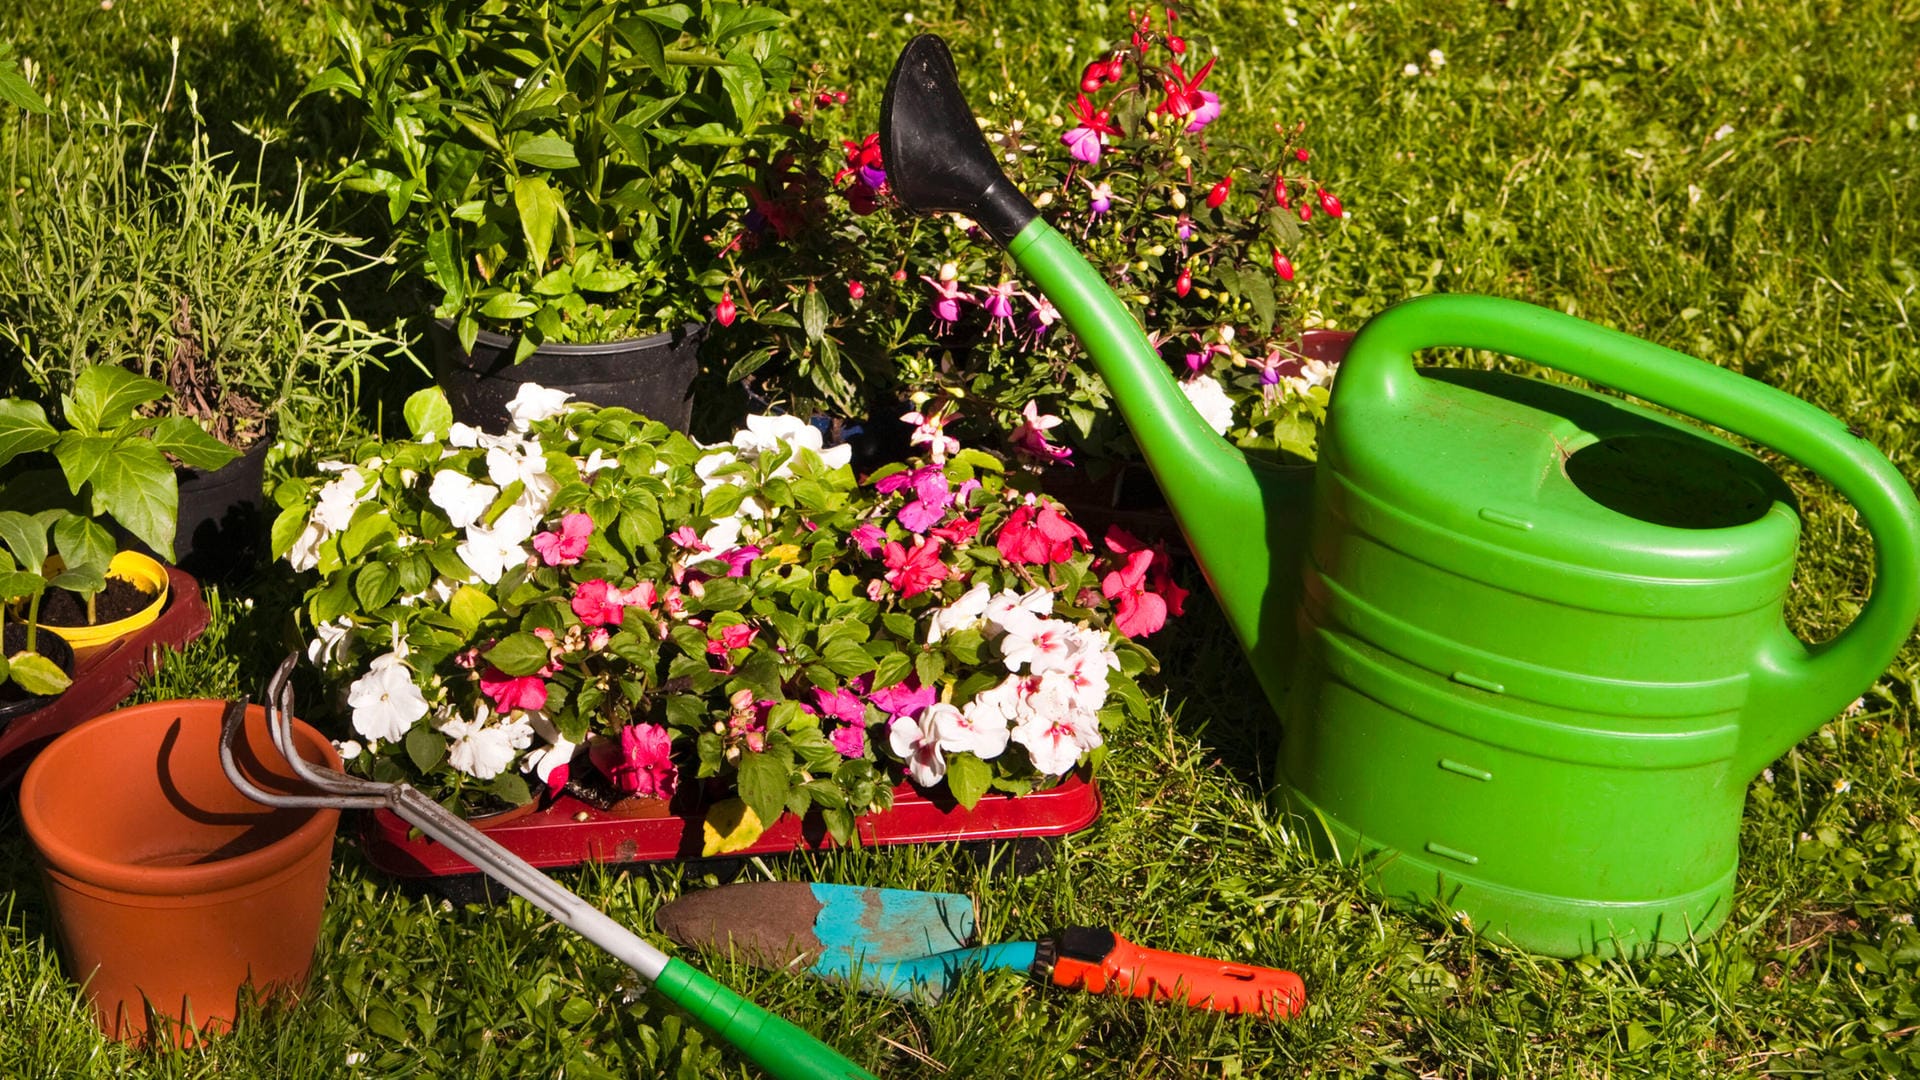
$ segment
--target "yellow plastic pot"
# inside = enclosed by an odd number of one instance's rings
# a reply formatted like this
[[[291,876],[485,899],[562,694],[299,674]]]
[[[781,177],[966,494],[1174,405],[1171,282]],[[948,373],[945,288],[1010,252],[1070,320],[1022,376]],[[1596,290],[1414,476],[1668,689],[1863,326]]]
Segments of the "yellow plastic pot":
[[[152,602],[138,613],[115,621],[84,626],[42,626],[65,640],[76,651],[105,645],[122,636],[152,624],[164,610],[169,592],[170,581],[166,568],[152,557],[134,551],[122,551],[115,555],[108,567],[106,576],[126,580],[145,590],[155,593]]]

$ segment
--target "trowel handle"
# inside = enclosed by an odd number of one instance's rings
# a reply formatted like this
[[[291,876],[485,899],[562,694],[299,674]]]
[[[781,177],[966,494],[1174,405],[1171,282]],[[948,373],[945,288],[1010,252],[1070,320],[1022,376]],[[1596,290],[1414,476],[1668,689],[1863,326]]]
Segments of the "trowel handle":
[[[1811,469],[1838,490],[1857,510],[1875,545],[1875,587],[1854,623],[1833,640],[1808,648],[1783,630],[1756,661],[1750,695],[1756,715],[1743,719],[1742,756],[1754,771],[1837,712],[1884,670],[1920,617],[1920,507],[1909,484],[1880,452],[1851,432],[1843,422],[1804,401],[1752,379],[1655,344],[1545,308],[1502,298],[1433,294],[1396,305],[1367,323],[1353,342],[1336,386],[1336,397],[1372,397],[1382,406],[1411,399],[1421,388],[1411,357],[1419,349],[1446,347],[1479,349],[1521,358],[1623,391],[1763,444]]]

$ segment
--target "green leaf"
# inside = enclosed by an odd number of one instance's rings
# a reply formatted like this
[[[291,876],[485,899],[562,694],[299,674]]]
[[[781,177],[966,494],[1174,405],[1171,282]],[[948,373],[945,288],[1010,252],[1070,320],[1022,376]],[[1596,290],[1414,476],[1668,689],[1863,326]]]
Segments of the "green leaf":
[[[424,774],[429,774],[445,760],[448,752],[448,742],[445,736],[423,724],[417,724],[405,735],[404,746],[409,758],[417,769]]]
[[[179,416],[169,416],[155,424],[151,437],[152,444],[163,453],[170,454],[191,468],[206,471],[216,470],[239,457],[239,452],[213,438],[191,419]]]
[[[341,539],[341,551],[345,558],[352,559],[357,558],[382,538],[397,535],[397,530],[386,510],[376,504],[365,504],[358,510]]]
[[[544,176],[523,177],[514,184],[513,196],[529,255],[529,261],[536,270],[544,270],[555,233],[565,212],[559,194],[549,186]]]
[[[486,616],[497,609],[497,603],[482,590],[470,585],[462,585],[449,600],[449,615],[471,634]]]
[[[0,511],[0,542],[10,550],[22,571],[39,574],[48,554],[47,527],[34,517],[17,511]]]
[[[73,430],[61,434],[53,449],[71,493],[78,495],[92,479],[99,467],[114,450],[115,441],[105,436],[88,436]]]
[[[65,568],[46,582],[49,588],[66,590],[85,596],[97,594],[106,587],[105,564],[83,564]]]
[[[33,114],[42,114],[50,111],[48,105],[11,60],[0,64],[0,99]]]
[[[29,694],[40,695],[55,695],[64,692],[71,684],[71,679],[56,663],[36,652],[22,650],[12,655],[8,661],[8,674],[14,683]]]
[[[871,686],[875,690],[884,689],[904,681],[908,675],[913,674],[913,664],[911,656],[901,652],[891,652],[881,657],[877,664]]]
[[[742,753],[738,766],[738,787],[740,797],[764,823],[775,822],[784,811],[789,788],[789,769],[771,753]]]
[[[15,570],[0,572],[0,601],[28,599],[44,591],[46,581],[41,574]]]
[[[1271,332],[1276,314],[1276,301],[1270,282],[1264,274],[1250,273],[1241,278],[1244,294],[1255,310],[1259,330],[1264,334]]]
[[[366,1008],[365,1021],[367,1028],[375,1034],[395,1042],[406,1042],[408,1032],[396,1013],[382,1005],[373,1005]]]
[[[304,531],[308,520],[308,509],[303,503],[284,508],[276,517],[270,531],[270,548],[272,557],[278,559],[286,557],[290,552],[292,546]]]
[[[86,368],[77,378],[71,396],[63,396],[63,410],[68,423],[86,435],[96,435],[118,427],[132,417],[140,407],[164,397],[167,391],[162,383],[117,367],[94,364]]]
[[[490,784],[490,789],[496,797],[513,806],[520,806],[532,801],[533,795],[523,777],[517,772],[508,771],[498,774]]]
[[[55,548],[68,568],[95,566],[103,570],[111,561],[116,552],[116,545],[110,533],[96,522],[83,516],[68,514],[55,521],[52,531]]]
[[[549,133],[514,139],[513,156],[518,160],[542,169],[562,169],[575,167],[580,164],[572,143],[564,138]]]
[[[303,98],[316,93],[323,93],[337,90],[357,98],[361,96],[358,84],[355,80],[345,69],[336,67],[324,70],[310,80],[302,90],[299,96]]]
[[[970,752],[962,752],[948,756],[946,780],[950,791],[958,803],[965,808],[971,810],[990,788],[993,775],[991,766]]]
[[[802,305],[802,322],[806,336],[810,341],[819,342],[824,335],[827,318],[826,305],[817,288],[810,285],[804,294]]]
[[[856,642],[848,638],[840,637],[826,643],[822,649],[822,661],[837,674],[849,678],[856,677],[874,669],[875,663],[872,657]]]
[[[549,659],[549,646],[532,632],[517,632],[506,637],[485,653],[485,658],[508,676],[519,677],[534,674],[545,666]]]
[[[437,385],[416,392],[408,397],[403,407],[403,417],[414,437],[418,440],[431,436],[437,439],[445,439],[454,419],[450,405],[444,391]]]
[[[479,314],[489,319],[508,321],[526,318],[539,310],[540,305],[527,300],[517,293],[509,290],[493,294],[479,310]]]
[[[930,651],[919,654],[915,659],[915,672],[922,686],[936,686],[939,680],[945,672],[944,657],[938,652]]]
[[[636,18],[621,21],[618,30],[636,60],[649,72],[656,75],[664,75],[667,70],[667,59],[658,33],[646,20]]]
[[[18,455],[43,450],[53,445],[59,439],[59,432],[49,423],[41,406],[32,402],[10,398],[0,401],[0,466],[4,466]]]
[[[397,595],[398,585],[395,573],[385,561],[373,561],[361,568],[354,579],[354,591],[363,611],[370,613],[386,606]]]
[[[94,514],[108,514],[165,560],[172,562],[178,499],[175,473],[157,449],[149,443],[122,439],[100,463],[90,479]]]

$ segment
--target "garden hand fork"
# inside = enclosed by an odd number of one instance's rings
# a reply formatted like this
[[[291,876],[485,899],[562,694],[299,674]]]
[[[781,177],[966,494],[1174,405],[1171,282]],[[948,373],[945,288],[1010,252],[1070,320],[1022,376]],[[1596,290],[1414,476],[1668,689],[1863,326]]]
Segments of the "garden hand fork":
[[[253,800],[273,807],[363,809],[385,807],[471,862],[474,866],[631,967],[669,999],[700,1019],[774,1080],[875,1080],[871,1075],[798,1026],[769,1013],[683,961],[673,959],[409,785],[366,781],[316,767],[299,756],[291,736],[292,698],[290,679],[296,655],[285,659],[267,683],[267,722],[274,744],[300,778],[324,794],[305,796],[270,793],[252,784],[237,768],[232,749],[248,707],[244,698],[231,702],[225,715],[220,750],[222,767],[236,787]]]

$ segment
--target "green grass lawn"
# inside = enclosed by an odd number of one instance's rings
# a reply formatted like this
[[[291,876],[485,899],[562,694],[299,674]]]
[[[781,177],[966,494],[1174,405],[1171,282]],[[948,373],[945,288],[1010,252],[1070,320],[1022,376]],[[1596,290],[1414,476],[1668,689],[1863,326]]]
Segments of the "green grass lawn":
[[[1715,937],[1656,961],[1544,960],[1479,942],[1467,928],[1381,908],[1347,872],[1299,851],[1264,799],[1279,729],[1210,603],[1159,637],[1164,712],[1113,735],[1102,821],[1058,846],[1054,864],[1024,877],[947,849],[892,849],[767,860],[744,874],[962,891],[976,897],[985,941],[1027,937],[1064,922],[1105,923],[1141,943],[1284,966],[1303,974],[1313,1003],[1285,1026],[1040,989],[1009,973],[977,978],[935,1008],[888,1004],[808,982],[708,961],[712,972],[884,1076],[1920,1076],[1920,787],[1914,738],[1920,652],[1911,642],[1853,715],[1828,723],[1752,785],[1742,836],[1743,876],[1730,921]],[[1222,137],[1258,138],[1267,112],[1308,122],[1318,160],[1352,215],[1299,269],[1309,304],[1345,328],[1399,298],[1437,290],[1492,293],[1552,305],[1728,366],[1806,398],[1857,426],[1911,478],[1920,464],[1920,4],[1626,3],[1603,15],[1566,0],[1314,6],[1207,0],[1189,12],[1196,36],[1221,48]],[[60,967],[17,814],[9,802],[0,828],[0,1076],[739,1077],[746,1069],[606,957],[522,904],[457,906],[384,880],[343,837],[314,981],[296,1011],[255,1017],[205,1050],[144,1054],[101,1041]],[[897,47],[923,28],[947,34],[977,90],[1011,79],[1036,90],[1063,90],[1124,14],[1124,4],[795,1],[794,33],[870,117]],[[281,0],[199,6],[127,0],[82,22],[0,14],[23,53],[153,107],[155,35],[175,20],[207,43],[198,68],[261,101],[299,79],[279,73],[245,85],[209,56],[239,63],[249,41],[297,73],[307,9]],[[1824,639],[1854,616],[1870,584],[1871,552],[1849,509],[1806,473],[1784,464],[1807,519],[1790,617],[1803,637]],[[225,592],[213,630],[145,696],[254,692],[283,644],[289,585],[268,579]],[[657,905],[701,884],[699,868],[647,867],[567,875],[585,896],[645,933]]]

